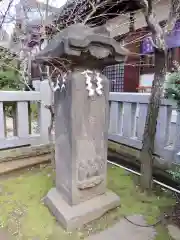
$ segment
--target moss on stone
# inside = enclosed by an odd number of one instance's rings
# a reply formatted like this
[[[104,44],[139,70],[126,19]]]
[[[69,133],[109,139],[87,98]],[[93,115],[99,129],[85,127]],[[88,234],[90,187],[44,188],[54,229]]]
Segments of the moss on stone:
[[[118,194],[121,198],[121,207],[109,212],[100,219],[96,220],[91,223],[86,225],[83,229],[71,233],[67,233],[60,227],[44,205],[42,199],[53,185],[52,176],[52,171],[50,167],[38,169],[33,169],[7,179],[1,180],[0,189],[0,222],[2,227],[7,229],[14,237],[15,239],[22,240],[38,239],[39,240],[58,240],[60,239],[65,240],[71,239],[75,240],[82,239],[93,233],[100,231],[113,224],[124,215],[140,214],[145,215],[149,223],[155,222],[160,213],[161,208],[163,208],[172,205],[174,202],[171,195],[169,193],[161,192],[157,195],[147,196],[139,191],[138,187],[135,187],[132,178],[132,176],[123,170],[115,167],[109,167],[108,172],[108,187]],[[167,232],[162,226],[158,226],[158,235],[156,240],[164,240],[169,239]]]

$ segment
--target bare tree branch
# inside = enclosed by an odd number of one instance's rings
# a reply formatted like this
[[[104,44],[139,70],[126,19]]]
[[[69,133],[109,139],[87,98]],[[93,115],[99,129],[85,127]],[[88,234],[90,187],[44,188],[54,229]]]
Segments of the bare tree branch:
[[[165,28],[161,27],[159,23],[156,18],[154,11],[153,12],[152,0],[138,0],[139,3],[143,10],[143,11],[147,25],[152,34],[152,39],[154,47],[155,62],[154,75],[154,79],[152,85],[151,95],[149,101],[147,112],[146,120],[143,137],[142,146],[140,157],[141,167],[141,186],[142,190],[146,190],[150,191],[152,188],[152,172],[154,160],[154,146],[156,131],[157,120],[162,97],[163,95],[163,88],[167,71],[166,63],[166,59],[167,47],[165,42],[167,34],[167,29],[172,31],[177,20],[178,16],[179,6],[180,8],[179,0],[172,0],[166,27]]]
[[[177,21],[179,17],[180,7],[180,1],[178,0],[171,0],[171,4],[169,12],[169,17],[168,17],[166,26],[164,28],[160,26],[160,25],[153,10],[152,1],[153,0],[136,0],[139,5],[143,10],[143,11],[147,25],[152,33],[153,35],[153,44],[155,48],[166,50],[167,48],[165,41],[165,38],[166,34],[172,31],[176,22]]]
[[[153,10],[152,5],[152,0],[137,0],[137,2],[139,5],[143,10],[143,11],[147,25],[152,33],[153,35],[153,43],[154,47],[165,50],[166,46],[164,38],[164,32],[159,23]]]
[[[4,23],[8,13],[9,13],[9,11],[12,5],[14,0],[10,0],[10,1],[4,14],[2,18],[2,20],[0,24],[0,29],[1,29]]]
[[[168,33],[172,31],[176,22],[179,18],[180,8],[180,1],[178,0],[171,0],[170,10],[169,11],[169,15],[166,26],[165,25],[164,32],[167,33]]]

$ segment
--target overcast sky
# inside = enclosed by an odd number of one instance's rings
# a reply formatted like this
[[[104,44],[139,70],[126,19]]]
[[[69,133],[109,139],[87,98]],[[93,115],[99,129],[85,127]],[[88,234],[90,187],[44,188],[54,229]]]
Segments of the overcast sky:
[[[7,19],[6,22],[3,26],[4,29],[10,34],[12,33],[13,27],[14,25],[10,17],[11,16],[13,16],[15,12],[15,8],[14,6],[20,1],[18,0],[14,0],[12,6],[11,4],[10,15]],[[7,8],[9,3],[12,0],[2,0],[4,1],[0,2],[0,13],[1,15],[4,14]],[[55,7],[60,7],[67,1],[65,0],[49,0],[49,5],[51,5]],[[47,0],[38,0],[38,1],[46,3]]]

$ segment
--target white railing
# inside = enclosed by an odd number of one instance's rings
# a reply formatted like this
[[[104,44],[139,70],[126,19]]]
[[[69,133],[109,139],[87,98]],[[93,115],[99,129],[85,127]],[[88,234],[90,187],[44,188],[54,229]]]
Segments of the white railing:
[[[44,106],[50,104],[50,90],[48,84],[45,80],[41,85],[40,91],[27,92],[23,91],[0,91],[0,150],[4,149],[28,145],[34,145],[48,142],[48,127],[50,123],[50,115],[49,110]],[[37,116],[33,116],[33,111],[30,110],[33,109]]]
[[[51,92],[47,81],[43,81],[40,87],[40,91],[31,92],[13,91],[0,91],[0,150],[14,147],[18,147],[28,145],[34,145],[48,143],[48,127],[50,123],[50,112],[45,106],[51,104]],[[140,150],[142,146],[142,141],[147,111],[147,107],[149,99],[149,93],[110,93],[110,110],[109,133],[109,140],[111,140]],[[169,100],[162,100],[157,125],[157,129],[155,145],[155,154],[166,161],[180,163],[180,159],[179,155],[180,149],[180,114],[176,112],[175,107]],[[36,116],[35,118],[30,110],[31,105],[35,108]],[[11,116],[9,116],[9,112],[11,109]]]
[[[150,94],[148,93],[110,93],[110,116],[109,135],[109,139],[116,142],[138,149],[141,149],[142,145],[142,140],[147,112],[147,108]],[[180,114],[175,111],[176,106],[169,100],[163,99],[161,103],[158,119],[155,146],[155,154],[166,161],[176,162],[180,163],[180,159],[178,156],[180,149]]]

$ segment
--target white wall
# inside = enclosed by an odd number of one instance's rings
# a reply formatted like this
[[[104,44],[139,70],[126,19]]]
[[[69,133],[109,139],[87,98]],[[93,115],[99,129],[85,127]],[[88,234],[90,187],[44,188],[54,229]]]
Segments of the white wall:
[[[140,81],[139,86],[142,86],[147,87],[152,86],[152,84],[154,77],[154,73],[152,74],[144,74],[140,75]],[[171,122],[176,123],[177,115],[177,114],[176,110],[173,110],[172,113],[172,117]],[[167,73],[166,78],[168,74],[169,73]]]
[[[139,87],[140,86],[148,87],[153,85],[152,84],[154,78],[154,74],[144,74],[140,75]]]

